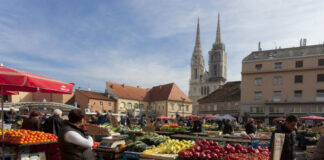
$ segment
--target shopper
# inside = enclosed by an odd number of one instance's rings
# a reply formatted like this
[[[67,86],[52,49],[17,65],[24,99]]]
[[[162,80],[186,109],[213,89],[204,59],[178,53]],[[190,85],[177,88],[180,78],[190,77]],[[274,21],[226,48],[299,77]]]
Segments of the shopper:
[[[16,113],[14,108],[11,107],[9,111],[4,114],[4,119],[6,123],[15,123],[18,119],[18,117]]]
[[[41,116],[40,112],[39,112],[35,110],[30,113],[29,118],[25,119],[22,124],[22,128],[20,129],[25,129],[30,130],[39,131],[41,130],[41,126],[40,117]]]
[[[97,119],[96,124],[98,124],[98,125],[106,123],[107,119],[105,115],[101,114],[103,113],[99,111],[97,111]]]
[[[285,123],[281,124],[278,128],[277,130],[272,133],[271,142],[272,145],[274,141],[274,134],[277,133],[281,133],[285,134],[285,137],[280,160],[294,160],[295,158],[295,152],[296,134],[295,129],[297,125],[297,117],[293,115],[291,115],[286,117]]]
[[[231,124],[231,120],[229,119],[227,119],[224,126],[223,133],[224,134],[232,134],[233,133],[233,129]]]
[[[322,135],[321,136],[314,152],[312,156],[312,160],[323,160],[324,158],[324,134]]]
[[[85,114],[79,109],[74,109],[70,111],[68,116],[69,120],[63,121],[63,126],[59,136],[59,146],[62,160],[95,160],[95,158],[94,154],[91,149],[93,145],[93,139],[89,136],[86,135],[84,131],[80,127],[82,123],[84,120]]]
[[[55,109],[53,113],[53,116],[52,116],[45,120],[45,124],[44,122],[43,128],[44,132],[51,133],[57,136],[58,136],[61,129],[63,120],[61,119],[62,113],[63,112],[59,109]]]
[[[255,127],[253,118],[250,118],[248,122],[245,126],[246,132],[248,134],[255,134],[256,130],[256,127]]]

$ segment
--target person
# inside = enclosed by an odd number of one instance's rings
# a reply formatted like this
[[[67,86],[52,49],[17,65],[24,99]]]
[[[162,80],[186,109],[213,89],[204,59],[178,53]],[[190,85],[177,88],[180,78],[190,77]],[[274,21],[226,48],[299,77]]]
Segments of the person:
[[[124,126],[126,126],[127,121],[126,123],[126,117],[123,116],[121,119],[120,124]]]
[[[223,120],[219,120],[218,123],[218,130],[222,131],[223,129],[223,124],[224,126]]]
[[[248,134],[255,134],[256,130],[256,128],[253,121],[254,121],[253,118],[250,118],[248,122],[245,126],[246,132]]]
[[[41,123],[44,124],[47,118],[47,113],[44,113],[44,114],[41,119]]]
[[[11,107],[9,111],[4,114],[4,119],[6,123],[15,123],[18,119],[18,117],[16,113],[14,108]]]
[[[95,158],[94,154],[91,149],[93,145],[93,139],[85,134],[84,130],[80,128],[81,125],[84,120],[85,114],[79,109],[74,109],[69,112],[68,116],[69,120],[67,120],[63,121],[63,124],[62,129],[60,132],[58,141],[61,157],[62,160],[95,160]]]
[[[131,125],[131,122],[129,116],[126,116],[126,122],[128,127],[132,126]]]
[[[227,119],[224,126],[223,133],[224,134],[232,134],[233,130],[231,123],[231,120],[229,119]]]
[[[55,135],[56,136],[58,136],[61,128],[62,126],[63,120],[61,119],[62,113],[63,112],[59,109],[55,109],[53,112],[53,116],[50,117],[46,119],[44,124],[43,127],[44,132],[49,133],[51,133]]]
[[[94,123],[98,125],[105,123],[106,121],[106,116],[102,114],[103,113],[99,111],[95,112],[97,113],[97,121]]]
[[[290,115],[286,117],[285,123],[281,124],[272,134],[271,140],[271,144],[273,144],[274,140],[274,134],[277,133],[281,133],[285,134],[285,137],[280,160],[294,160],[295,158],[295,150],[296,136],[295,129],[297,125],[297,121],[298,121],[297,117],[293,115]]]
[[[188,119],[187,122],[187,127],[193,127],[191,126],[192,124],[191,119]]]
[[[40,115],[42,115],[37,111],[35,110],[30,113],[29,118],[25,119],[22,124],[22,128],[21,129],[31,130],[36,131],[40,131],[41,129]]]
[[[195,117],[193,123],[193,131],[196,132],[201,132],[202,130],[202,124],[200,120],[199,121],[198,117]]]

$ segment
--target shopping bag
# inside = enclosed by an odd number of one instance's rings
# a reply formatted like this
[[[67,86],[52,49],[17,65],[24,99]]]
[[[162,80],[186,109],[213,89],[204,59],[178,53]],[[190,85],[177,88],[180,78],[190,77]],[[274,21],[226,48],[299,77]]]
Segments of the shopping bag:
[[[285,134],[281,133],[275,133],[274,135],[273,142],[271,142],[271,151],[270,160],[280,160],[283,147],[285,138]]]

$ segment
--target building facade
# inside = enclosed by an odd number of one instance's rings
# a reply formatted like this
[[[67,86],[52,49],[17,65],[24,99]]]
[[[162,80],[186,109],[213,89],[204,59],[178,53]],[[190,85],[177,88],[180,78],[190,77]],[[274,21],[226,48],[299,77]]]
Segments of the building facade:
[[[272,120],[277,117],[282,117],[291,114],[299,116],[310,115],[324,115],[324,45],[318,45],[306,46],[306,43],[298,47],[262,51],[259,46],[259,51],[253,52],[242,60],[242,84],[241,107],[240,115],[244,119],[248,117],[253,117],[262,121],[265,120],[265,123],[272,123]]]
[[[131,113],[134,117],[139,116],[143,114],[148,114],[152,116],[158,116],[163,115],[172,118],[177,114],[187,116],[192,114],[192,101],[178,88],[176,84],[172,83],[164,85],[156,86],[150,89],[144,89],[139,87],[135,87],[111,82],[106,82],[106,94],[115,98],[117,101],[116,107],[114,111],[116,113],[122,113],[127,114]]]
[[[200,32],[199,17],[198,20],[196,36],[196,40],[194,50],[192,54],[191,63],[191,76],[189,84],[189,97],[193,102],[193,114],[199,114],[199,108],[198,99],[202,98],[217,89],[226,82],[227,72],[227,54],[225,51],[225,45],[221,42],[220,21],[220,16],[218,13],[218,20],[217,29],[216,40],[211,49],[208,53],[209,57],[208,65],[209,71],[205,71],[205,64],[201,46],[200,39]]]
[[[200,114],[204,114],[206,115],[210,114],[214,115],[216,114],[223,115],[228,114],[232,116],[237,118],[239,117],[240,109],[240,101],[241,87],[241,83],[240,81],[236,81],[234,82],[228,82],[224,85],[207,96],[204,97],[198,100],[200,110]]]
[[[116,105],[116,99],[115,101],[112,97],[108,97],[103,93],[95,92],[91,91],[79,90],[75,90],[75,102],[80,109],[85,110],[88,112],[91,112],[100,111],[103,113],[112,112]]]

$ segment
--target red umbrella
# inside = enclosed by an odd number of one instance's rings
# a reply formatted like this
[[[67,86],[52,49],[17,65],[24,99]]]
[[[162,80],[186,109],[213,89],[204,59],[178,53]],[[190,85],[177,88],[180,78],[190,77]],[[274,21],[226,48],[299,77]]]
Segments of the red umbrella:
[[[156,117],[156,119],[168,119],[168,117],[164,116],[160,116]]]
[[[303,120],[317,120],[324,121],[324,118],[319,116],[304,116],[306,117],[301,117],[298,119]]]
[[[191,115],[186,117],[188,119],[201,118],[199,116]]]
[[[57,80],[38,75],[35,74],[22,71],[0,65],[0,81],[1,97],[3,97],[4,92],[20,91],[35,92],[55,93],[70,94],[72,93],[74,84],[62,82]],[[2,127],[3,129],[4,116],[4,112],[1,113],[2,117]],[[1,98],[1,106],[3,112],[3,98]],[[4,134],[2,129],[2,140],[5,140],[4,139]],[[3,141],[2,146],[4,145]]]
[[[218,119],[218,117],[216,116],[207,116],[204,118],[209,119]]]
[[[283,117],[279,117],[277,118],[276,118],[272,121],[283,121],[287,120]]]

